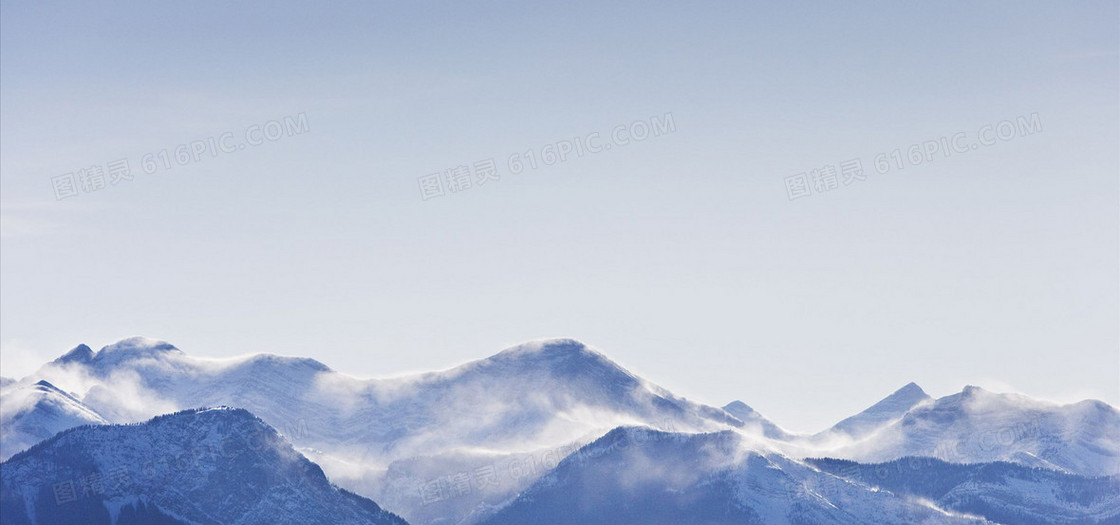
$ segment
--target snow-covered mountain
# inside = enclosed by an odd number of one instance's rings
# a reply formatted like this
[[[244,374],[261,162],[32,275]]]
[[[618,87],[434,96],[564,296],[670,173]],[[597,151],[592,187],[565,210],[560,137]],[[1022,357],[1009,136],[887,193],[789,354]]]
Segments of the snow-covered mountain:
[[[388,379],[359,379],[335,371],[315,360],[262,354],[222,360],[194,358],[163,341],[132,337],[96,351],[82,345],[0,392],[0,438],[5,456],[71,425],[133,422],[189,408],[223,405],[247,409],[283,434],[337,484],[374,500],[417,525],[454,523],[469,525],[518,499],[574,451],[618,427],[641,427],[684,435],[729,433],[739,439],[736,455],[753,454],[775,464],[801,488],[821,477],[803,459],[828,457],[880,463],[910,456],[928,456],[959,463],[983,463],[1000,460],[1083,475],[1114,474],[1120,471],[1120,418],[1115,408],[1096,401],[1060,406],[1016,395],[993,394],[970,387],[961,393],[935,400],[911,383],[863,412],[815,435],[789,433],[740,401],[719,409],[685,400],[633,374],[577,341],[562,339],[529,343],[448,370]],[[851,496],[851,505],[871,504]]]
[[[817,435],[820,438],[832,439],[839,435],[852,439],[861,439],[877,431],[887,425],[899,419],[919,404],[932,400],[917,384],[911,382],[872,406],[857,414],[841,421],[829,429]]]
[[[1038,401],[1022,395],[994,393],[969,385],[962,392],[930,401],[920,402],[904,414],[861,440],[830,449],[817,450],[818,455],[868,462],[889,461],[908,456],[926,456],[956,463],[973,463],[1005,461],[1087,476],[1114,475],[1120,473],[1120,411],[1103,402],[1090,400],[1064,405]]]
[[[59,389],[44,379],[36,382],[7,388],[0,392],[0,458],[5,458],[61,431],[81,425],[92,424],[107,424],[107,420],[73,396]]]
[[[793,460],[733,431],[703,434],[666,433],[643,428],[619,428],[572,454],[510,503],[489,510],[480,518],[483,525],[510,525],[519,523],[640,525],[689,523],[713,525],[751,523],[780,524],[792,523],[841,524],[997,523],[1023,525],[1097,524],[1120,523],[1120,476],[1087,477],[1003,462],[957,465],[930,458],[911,457],[889,463],[866,465],[844,460],[825,459]]]
[[[6,525],[72,523],[95,525],[125,523],[166,524],[295,524],[316,523],[405,525],[403,520],[381,509],[372,501],[332,486],[319,467],[295,451],[276,431],[245,410],[220,408],[186,411],[158,417],[142,424],[84,426],[65,431],[0,464],[0,520]]]
[[[730,414],[744,423],[744,427],[748,429],[755,429],[755,432],[769,438],[781,440],[787,440],[792,439],[795,435],[786,431],[763,416],[758,412],[746,404],[737,400],[724,406],[723,409]]]
[[[887,463],[863,464],[842,460],[809,460],[816,467],[855,482],[906,496],[927,500],[942,508],[961,513],[981,516],[998,523],[1025,525],[1056,525],[1120,523],[1120,475],[1105,477],[1085,477],[1044,469],[1003,462],[960,465],[929,458],[910,457]]]
[[[485,525],[543,524],[602,525],[701,524],[714,525],[752,523],[779,525],[797,523],[832,524],[874,523],[879,524],[979,524],[985,521],[952,514],[933,505],[854,483],[772,452],[764,452],[733,431],[702,434],[666,433],[643,428],[618,428],[566,458],[560,465],[507,505],[493,511],[480,522]]]
[[[723,410],[690,402],[634,375],[575,340],[551,340],[525,344],[449,370],[393,379],[363,380],[338,373],[314,360],[261,355],[221,361],[192,358],[166,342],[134,337],[93,352],[81,345],[20,382],[43,378],[76,395],[87,407],[114,423],[135,422],[159,414],[195,407],[223,405],[247,408],[286,435],[307,456],[321,465],[332,480],[378,501],[418,524],[508,498],[545,471],[542,467],[513,476],[505,475],[464,497],[426,502],[420,488],[487,466],[506,465],[524,457],[540,457],[590,442],[617,425],[641,425],[672,430],[705,431],[742,427],[743,423]]]

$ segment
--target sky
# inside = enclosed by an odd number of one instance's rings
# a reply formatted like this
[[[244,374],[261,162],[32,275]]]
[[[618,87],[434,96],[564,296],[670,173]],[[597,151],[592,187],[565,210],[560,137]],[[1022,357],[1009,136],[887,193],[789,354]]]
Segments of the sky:
[[[740,399],[787,429],[823,429],[913,381],[937,397],[971,384],[1063,402],[1093,397],[1120,406],[1120,137],[1118,9],[1116,2],[797,3],[570,2],[548,6],[509,2],[191,3],[61,4],[11,0],[0,6],[0,375],[20,377],[81,342],[97,348],[136,334],[167,340],[193,356],[216,357],[262,352],[312,357],[348,374],[375,377],[450,367],[528,340],[551,337],[579,338],[630,370],[691,400],[717,405]]]

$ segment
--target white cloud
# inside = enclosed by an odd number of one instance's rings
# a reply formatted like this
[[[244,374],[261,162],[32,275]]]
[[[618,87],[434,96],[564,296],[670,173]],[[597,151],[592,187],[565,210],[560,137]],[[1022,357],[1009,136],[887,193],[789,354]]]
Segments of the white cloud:
[[[9,340],[0,343],[0,376],[15,379],[19,379],[31,374],[55,356],[50,352],[31,347],[18,340]]]

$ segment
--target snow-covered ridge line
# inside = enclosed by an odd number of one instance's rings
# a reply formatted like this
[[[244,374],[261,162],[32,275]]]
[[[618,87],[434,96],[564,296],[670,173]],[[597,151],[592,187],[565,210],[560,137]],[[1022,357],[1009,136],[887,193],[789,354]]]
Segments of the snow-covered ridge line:
[[[786,432],[740,401],[718,409],[681,398],[614,363],[602,353],[572,339],[533,341],[446,370],[385,379],[359,379],[333,370],[315,360],[263,354],[218,360],[193,358],[167,342],[133,337],[95,352],[81,345],[0,394],[0,411],[6,415],[0,428],[12,454],[69,426],[103,422],[134,423],[200,406],[242,407],[280,433],[341,486],[382,503],[414,523],[438,523],[451,517],[480,516],[478,508],[491,508],[516,496],[566,456],[622,427],[634,437],[728,433],[753,454],[789,462],[793,470],[804,457],[835,457],[878,463],[906,456],[929,456],[956,463],[1006,461],[1087,475],[1120,469],[1120,451],[1120,437],[1120,412],[1104,403],[1088,401],[1066,405],[1037,402],[1025,396],[992,393],[970,386],[958,393],[934,400],[913,382],[825,432],[811,435]],[[46,380],[67,396],[50,394],[25,413],[12,419],[5,407],[36,380]],[[485,490],[464,491],[461,485],[481,472]],[[486,470],[513,466],[517,475],[486,476]],[[42,421],[62,421],[62,428],[43,428]],[[91,421],[85,409],[104,419]]]
[[[252,419],[276,432],[271,426],[245,409],[225,406],[217,406],[219,407],[187,409],[171,413],[158,415],[144,421],[128,423],[87,424],[69,428],[58,433],[49,438],[34,445],[28,449],[17,453],[8,458],[3,462],[15,461],[23,457],[35,454],[74,433],[93,428],[122,428],[142,426],[168,419],[193,414],[201,414],[209,412],[222,412]]]
[[[365,383],[380,383],[388,386],[453,379],[465,373],[506,361],[513,362],[545,356],[550,353],[573,354],[617,368],[620,373],[660,395],[672,393],[638,376],[611,360],[603,353],[573,338],[559,338],[534,340],[504,349],[491,356],[467,361],[444,369],[382,376],[358,376],[339,371],[315,359],[262,352],[220,358],[191,356],[167,341],[143,336],[132,336],[103,347],[95,353],[86,344],[80,344],[50,363],[57,365],[72,363],[101,364],[119,364],[123,361],[146,359],[183,359],[202,367],[217,370],[242,366],[248,363],[263,363],[304,367]],[[892,412],[892,408],[908,408],[935,401],[916,384],[911,382],[864,411],[839,422],[817,434],[840,430],[847,431],[858,420]],[[1064,407],[1088,401],[1108,404],[1100,400],[1090,399],[1071,402],[1061,402],[1038,399],[1021,392],[991,392],[978,386],[966,385],[957,394],[969,395],[974,392],[993,393],[1016,398],[1026,403]],[[724,409],[745,406],[758,417],[762,416],[741,401],[734,401],[725,405]],[[10,384],[20,383],[37,376],[37,373],[21,379],[0,378]],[[791,435],[814,435],[785,431]],[[897,411],[896,418],[906,410]]]
[[[354,525],[405,525],[404,521],[370,500],[345,492],[330,483],[320,467],[301,455],[268,424],[241,408],[217,407],[185,410],[129,425],[92,425],[67,430],[0,464],[4,474],[0,481],[0,521],[16,523],[87,523],[93,525],[111,525],[127,514],[130,523],[259,523],[294,524],[327,522]]]

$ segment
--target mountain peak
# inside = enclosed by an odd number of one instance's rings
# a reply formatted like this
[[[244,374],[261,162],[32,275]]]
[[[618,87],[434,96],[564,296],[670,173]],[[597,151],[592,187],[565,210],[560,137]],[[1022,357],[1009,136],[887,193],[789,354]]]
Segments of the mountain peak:
[[[912,408],[932,398],[914,382],[910,382],[893,393],[856,415],[848,418],[836,424],[830,430],[843,432],[853,437],[861,437],[866,435],[885,424],[904,415]]]
[[[723,410],[741,421],[748,426],[755,425],[759,426],[765,436],[777,439],[786,439],[790,437],[790,434],[767,419],[751,407],[741,401],[737,400],[724,406]]]
[[[736,400],[730,403],[729,403],[723,407],[723,409],[734,414],[736,412],[748,413],[755,412],[753,408],[738,400]]]
[[[962,395],[966,397],[970,397],[979,396],[989,392],[984,389],[974,385],[966,385],[962,390]]]
[[[554,339],[546,339],[527,342],[508,349],[501,352],[497,355],[517,355],[521,356],[532,355],[545,355],[549,356],[568,355],[580,355],[594,352],[589,349],[585,344],[577,340],[569,338],[558,338]]]
[[[94,353],[90,347],[84,344],[80,344],[54,360],[53,363],[57,364],[76,363],[87,363],[94,357]]]
[[[1038,401],[1016,393],[1006,393],[994,392],[975,385],[967,385],[958,393],[947,396],[938,400],[939,402],[943,400],[950,405],[956,404],[965,403],[971,406],[977,403],[984,403],[993,402],[1000,403],[1021,404],[1023,403],[1034,404],[1040,403]]]
[[[237,421],[248,423],[254,431],[271,433],[272,429],[262,420],[246,409],[232,407],[224,405],[216,405],[218,406],[187,409],[176,412],[156,416],[147,423],[189,421],[198,418],[215,418],[232,422]]]
[[[640,381],[628,371],[599,352],[574,339],[548,339],[525,343],[505,350],[487,359],[480,361],[486,366],[497,366],[504,369],[513,369],[510,373],[541,372],[564,377],[574,377],[578,376],[604,378],[612,376],[612,383],[637,385]]]
[[[49,395],[60,396],[68,400],[74,400],[74,398],[51,383],[45,380],[39,380],[30,387],[35,391]]]
[[[923,389],[914,382],[910,382],[879,402],[873,407],[898,406],[905,406],[908,408],[920,402],[931,398]]]
[[[280,367],[303,368],[315,372],[329,372],[333,370],[321,362],[311,358],[290,357],[271,354],[256,354],[247,361],[250,366],[263,368],[274,367]]]
[[[921,387],[914,382],[910,382],[901,388],[896,391],[892,396],[901,394],[919,396],[917,397],[928,396]]]
[[[303,456],[268,425],[245,409],[223,407],[188,410],[156,417],[142,424],[79,426],[58,433],[7,460],[0,488],[6,500],[1,510],[4,522],[32,523],[32,516],[40,523],[75,522],[105,524],[127,521],[110,515],[114,508],[130,512],[134,523],[356,523],[384,525],[405,525],[404,521],[369,500],[344,491],[331,484],[320,467]],[[23,487],[38,487],[99,472],[96,468],[113,468],[119,481],[112,490],[86,491],[81,497],[81,506],[47,498]],[[104,487],[110,487],[108,474]]]
[[[36,391],[63,398],[67,401],[83,407],[83,409],[88,410],[82,402],[69,393],[59,388],[53,384],[45,380],[40,380],[35,383],[32,386]]]
[[[159,358],[171,355],[180,355],[184,353],[169,342],[151,338],[138,336],[125,339],[104,347],[93,356],[90,362],[95,363],[118,364],[125,361],[134,359]]]
[[[102,348],[100,352],[111,352],[141,350],[154,351],[179,351],[176,347],[165,341],[148,337],[138,336],[133,336],[122,340]]]
[[[540,363],[556,363],[578,361],[595,361],[601,363],[610,363],[609,359],[579,341],[572,339],[563,338],[559,339],[550,339],[527,342],[504,350],[493,356],[489,360],[500,362]]]

